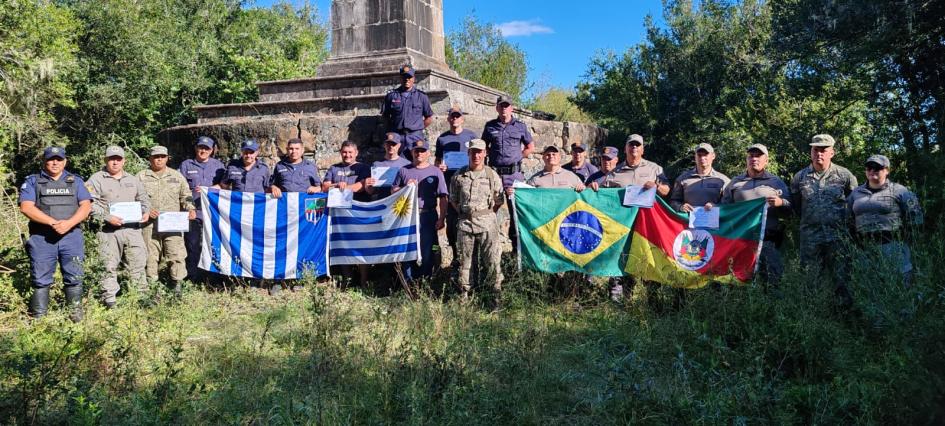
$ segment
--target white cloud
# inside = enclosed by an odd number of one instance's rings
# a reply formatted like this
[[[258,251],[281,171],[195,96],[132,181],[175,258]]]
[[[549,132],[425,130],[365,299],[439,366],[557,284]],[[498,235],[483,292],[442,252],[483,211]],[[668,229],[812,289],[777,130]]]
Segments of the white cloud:
[[[530,21],[512,21],[499,24],[496,26],[504,37],[525,36],[530,36],[534,34],[549,34],[554,32],[552,28],[540,24],[538,20],[532,20]]]

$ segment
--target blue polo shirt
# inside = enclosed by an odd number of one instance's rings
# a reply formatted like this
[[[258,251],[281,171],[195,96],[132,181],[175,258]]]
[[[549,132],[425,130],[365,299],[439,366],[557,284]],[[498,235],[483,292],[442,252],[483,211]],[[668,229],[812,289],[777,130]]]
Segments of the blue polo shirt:
[[[435,154],[436,158],[441,160],[446,152],[466,151],[467,147],[466,144],[473,139],[477,139],[477,135],[472,131],[468,129],[463,129],[460,133],[456,134],[451,131],[447,131],[441,134],[437,139],[435,145]],[[447,170],[444,174],[446,181],[449,182],[456,170]]]
[[[321,183],[317,168],[313,162],[307,159],[303,159],[300,163],[293,164],[283,160],[277,163],[272,174],[272,179],[271,184],[286,192],[306,192],[310,186],[319,186]]]

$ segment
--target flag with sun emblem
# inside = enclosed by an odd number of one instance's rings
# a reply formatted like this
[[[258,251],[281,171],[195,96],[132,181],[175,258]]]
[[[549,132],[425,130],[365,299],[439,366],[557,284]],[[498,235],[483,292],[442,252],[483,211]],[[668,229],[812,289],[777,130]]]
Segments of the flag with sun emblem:
[[[719,229],[688,228],[688,214],[676,212],[660,198],[651,209],[641,209],[634,226],[634,230],[626,272],[642,279],[682,288],[699,288],[712,281],[733,284],[743,283],[752,279],[760,251],[766,215],[766,205],[765,198],[717,206],[719,210]]]
[[[353,201],[351,208],[330,208],[329,262],[331,265],[352,264],[376,264],[420,260],[419,243],[419,214],[416,185],[408,185],[386,198],[370,202]]]
[[[568,271],[575,271],[598,276],[623,276],[623,268],[629,248],[629,234],[638,208],[622,206],[624,189],[603,188],[598,191],[586,190],[579,193],[569,189],[535,188],[516,188],[514,198],[520,248],[520,259],[523,266],[541,271],[554,273]]]

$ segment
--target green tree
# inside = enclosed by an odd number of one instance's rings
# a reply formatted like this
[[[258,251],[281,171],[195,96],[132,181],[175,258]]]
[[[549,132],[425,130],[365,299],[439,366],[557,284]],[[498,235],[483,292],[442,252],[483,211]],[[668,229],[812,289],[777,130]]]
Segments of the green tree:
[[[593,119],[572,102],[571,98],[575,92],[559,87],[552,87],[538,95],[525,106],[529,109],[553,114],[555,121],[566,121],[586,123],[592,123]]]
[[[462,29],[447,36],[446,51],[446,58],[448,65],[462,77],[505,92],[520,101],[526,88],[526,80],[528,67],[526,54],[521,48],[503,38],[499,30],[492,24],[482,23],[472,16],[468,16],[464,21]]]

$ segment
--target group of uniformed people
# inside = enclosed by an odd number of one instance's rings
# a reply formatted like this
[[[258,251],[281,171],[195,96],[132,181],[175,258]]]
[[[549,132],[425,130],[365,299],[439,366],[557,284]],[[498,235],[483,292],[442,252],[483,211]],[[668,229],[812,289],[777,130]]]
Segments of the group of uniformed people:
[[[125,151],[116,145],[105,149],[105,166],[85,181],[65,170],[67,154],[61,146],[44,149],[42,171],[27,178],[20,189],[20,210],[30,219],[28,244],[32,275],[31,316],[40,317],[46,313],[55,266],[60,265],[70,317],[76,322],[82,319],[83,236],[78,226],[92,213],[106,273],[102,279],[102,301],[109,309],[116,304],[118,265],[123,262],[133,284],[144,290],[158,280],[160,263],[167,262],[172,292],[179,294],[181,281],[203,276],[197,267],[200,252],[202,221],[197,189],[202,186],[249,192],[266,192],[279,199],[283,192],[325,192],[332,188],[351,190],[360,201],[382,198],[406,185],[417,185],[420,214],[420,246],[423,259],[430,259],[440,229],[445,228],[453,253],[461,299],[466,299],[473,284],[474,264],[483,270],[478,279],[501,291],[501,240],[497,212],[514,194],[513,183],[524,181],[535,187],[568,188],[578,191],[639,185],[656,191],[678,210],[688,212],[699,206],[709,209],[716,205],[765,197],[770,208],[761,251],[759,278],[775,287],[783,271],[780,248],[784,235],[783,218],[795,211],[800,214],[800,250],[803,264],[819,269],[832,267],[838,296],[844,305],[853,302],[846,281],[847,253],[841,244],[851,219],[862,241],[878,244],[882,253],[898,263],[906,284],[911,278],[910,252],[900,233],[922,222],[922,213],[914,193],[887,179],[890,167],[888,157],[874,154],[865,162],[867,183],[861,186],[848,170],[831,162],[835,141],[830,135],[814,135],[811,145],[811,165],[796,173],[790,187],[767,170],[769,150],[759,143],[746,148],[746,172],[731,179],[714,169],[715,150],[705,142],[694,149],[695,167],[680,174],[672,186],[659,165],[644,159],[644,137],[631,134],[624,146],[625,161],[620,162],[617,147],[603,147],[597,168],[588,160],[589,148],[581,143],[571,144],[571,161],[563,165],[559,147],[548,146],[542,151],[543,169],[526,180],[521,165],[534,148],[528,127],[514,117],[512,100],[502,95],[496,101],[497,118],[487,122],[480,136],[464,127],[464,112],[455,106],[446,112],[450,128],[436,139],[435,158],[430,162],[430,145],[423,135],[433,116],[428,97],[416,87],[413,67],[401,68],[402,85],[387,95],[381,111],[389,126],[384,141],[385,157],[369,166],[357,161],[358,145],[347,141],[340,145],[341,162],[331,166],[322,179],[314,162],[303,157],[303,140],[289,139],[284,156],[272,169],[258,158],[259,143],[251,139],[241,142],[241,157],[226,165],[212,156],[216,141],[203,135],[196,140],[194,158],[183,160],[178,171],[167,167],[168,149],[158,145],[149,152],[149,167],[134,176],[124,172]],[[159,233],[152,224],[161,212],[187,212],[191,225],[187,233]],[[119,202],[140,202],[141,220],[127,223],[110,213],[110,206]],[[403,264],[404,277],[411,282],[432,275],[432,262]],[[370,167],[400,168],[391,186],[377,186]],[[466,151],[469,165],[458,169],[447,168],[445,153]],[[515,217],[511,215],[506,234],[516,248]],[[621,298],[623,279],[612,280],[611,296]],[[367,265],[358,266],[361,284],[367,283]],[[283,284],[271,283],[270,292],[277,293]]]

